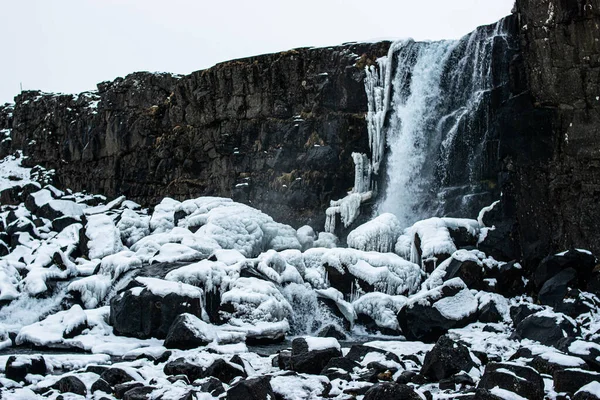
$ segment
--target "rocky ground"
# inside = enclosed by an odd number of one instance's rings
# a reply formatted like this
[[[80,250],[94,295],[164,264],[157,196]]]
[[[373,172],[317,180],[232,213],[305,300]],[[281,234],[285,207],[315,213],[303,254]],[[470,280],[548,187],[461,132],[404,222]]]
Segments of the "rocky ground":
[[[203,197],[181,202],[166,198],[151,211],[121,197],[110,201],[101,196],[63,191],[45,183],[53,171],[22,168],[20,153],[2,160],[0,253],[0,391],[6,399],[50,398],[165,399],[308,399],[312,398],[415,399],[475,398],[486,399],[594,399],[600,397],[600,322],[599,311],[600,274],[596,257],[586,250],[572,249],[548,257],[530,271],[516,261],[498,261],[482,252],[501,253],[504,241],[494,234],[496,203],[482,210],[477,220],[445,218],[423,219],[404,231],[393,215],[384,214],[358,227],[347,236],[348,248],[340,248],[337,237],[305,226],[297,230],[276,222],[263,212],[225,198]],[[248,351],[256,344],[265,349],[285,348],[270,354]]]

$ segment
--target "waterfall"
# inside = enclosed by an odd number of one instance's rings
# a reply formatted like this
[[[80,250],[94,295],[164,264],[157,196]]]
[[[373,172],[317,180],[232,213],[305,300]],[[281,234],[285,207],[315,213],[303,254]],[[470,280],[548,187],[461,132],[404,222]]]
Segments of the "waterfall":
[[[384,189],[379,195],[376,213],[392,212],[405,227],[424,217],[453,215],[467,216],[492,198],[489,180],[494,180],[495,176],[485,161],[488,153],[494,151],[494,142],[490,136],[488,112],[492,90],[504,82],[494,82],[493,52],[507,43],[503,20],[496,25],[481,27],[458,41],[417,42],[409,40],[393,43],[387,56],[378,60],[378,65],[367,67],[365,85],[368,101],[367,123],[372,154],[372,171],[374,175],[380,173],[380,163],[385,162],[385,175],[380,181]]]

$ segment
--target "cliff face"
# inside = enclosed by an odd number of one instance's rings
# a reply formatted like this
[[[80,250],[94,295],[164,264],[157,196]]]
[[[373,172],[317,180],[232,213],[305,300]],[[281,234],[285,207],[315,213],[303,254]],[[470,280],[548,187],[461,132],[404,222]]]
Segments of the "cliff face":
[[[2,141],[0,153],[23,148],[29,165],[41,164],[57,171],[58,185],[115,196],[121,193],[145,205],[155,204],[165,195],[180,199],[203,195],[227,196],[261,209],[280,221],[297,226],[307,223],[322,228],[325,210],[330,200],[340,198],[353,186],[354,173],[351,152],[369,152],[365,117],[367,102],[364,87],[364,66],[387,53],[389,42],[374,44],[357,44],[318,49],[300,49],[228,62],[182,77],[165,74],[136,73],[98,86],[98,92],[74,96],[25,92],[16,97],[16,106],[0,108],[0,129],[11,129],[12,142]],[[506,21],[516,46],[493,53],[494,81],[509,82],[491,91],[490,107],[480,114],[490,127],[491,146],[485,154],[485,181],[495,184],[493,193],[503,193],[495,247],[503,247],[507,258],[522,258],[533,263],[547,254],[573,246],[600,251],[600,0],[517,0],[516,14]],[[452,158],[463,157],[459,146]]]
[[[330,199],[341,197],[353,186],[354,172],[351,155],[353,151],[368,152],[365,118],[367,107],[363,80],[365,64],[386,54],[389,42],[374,44],[359,44],[317,49],[302,49],[232,61],[182,77],[165,74],[137,73],[98,85],[98,92],[74,96],[25,92],[17,97],[12,118],[0,118],[1,127],[12,128],[12,149],[23,149],[29,165],[41,164],[57,171],[58,184],[77,190],[87,190],[113,196],[123,194],[145,205],[155,204],[166,196],[182,199],[203,195],[227,196],[264,210],[278,220],[298,226],[310,221],[320,223]]]
[[[524,258],[534,260],[546,254],[574,246],[600,252],[600,1],[580,0],[519,0],[517,4],[521,45],[521,53],[513,79],[513,84],[524,86],[523,94],[513,99],[513,115],[505,119],[506,124],[503,130],[503,147],[500,155],[504,162],[503,181],[505,212],[517,219],[517,230]]]

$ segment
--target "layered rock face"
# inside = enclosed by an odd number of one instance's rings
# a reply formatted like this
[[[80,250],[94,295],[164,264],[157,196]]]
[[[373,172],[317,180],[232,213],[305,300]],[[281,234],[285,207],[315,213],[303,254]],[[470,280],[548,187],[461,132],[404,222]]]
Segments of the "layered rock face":
[[[367,102],[364,88],[365,66],[387,53],[390,42],[374,44],[356,44],[320,49],[303,49],[227,62],[183,77],[166,74],[137,73],[98,85],[98,92],[73,96],[25,92],[18,96],[14,107],[0,107],[0,129],[11,129],[12,141],[1,142],[0,154],[23,148],[29,166],[40,164],[57,171],[58,184],[77,190],[87,190],[113,196],[123,194],[144,205],[156,204],[165,196],[183,199],[203,195],[226,196],[264,210],[279,221],[298,226],[308,223],[321,229],[329,200],[341,198],[353,186],[352,152],[369,153],[366,121]],[[502,194],[502,206],[495,222],[499,228],[495,241],[505,247],[506,259],[522,259],[534,266],[544,255],[573,246],[599,252],[600,196],[600,97],[599,0],[518,0],[515,15],[506,21],[517,46],[492,54],[493,81],[509,82],[492,90],[489,110],[480,110],[491,137],[482,160],[482,185],[491,185],[488,192],[494,195]],[[449,156],[461,163],[461,148]]]
[[[520,72],[513,75],[513,85],[526,85],[523,95],[513,99],[513,109],[518,113],[506,119],[507,123],[503,130],[503,145],[500,155],[504,164],[504,203],[507,213],[516,216],[523,257],[532,260],[545,254],[573,246],[600,250],[600,157],[600,17],[600,2],[591,0],[577,1],[521,0],[516,2],[520,28],[521,49]]]
[[[278,220],[300,225],[320,218],[330,199],[343,196],[353,183],[352,151],[368,151],[365,117],[367,106],[363,80],[365,65],[387,53],[389,42],[374,44],[358,44],[318,49],[302,49],[232,61],[182,77],[169,74],[137,73],[98,85],[98,92],[73,96],[25,92],[17,96],[14,111],[6,109],[0,112],[0,128],[12,128],[12,149],[24,149],[28,165],[40,164],[56,170],[61,186],[114,196],[123,194],[145,205],[157,203],[165,196],[181,199],[202,195],[227,196],[266,210]]]

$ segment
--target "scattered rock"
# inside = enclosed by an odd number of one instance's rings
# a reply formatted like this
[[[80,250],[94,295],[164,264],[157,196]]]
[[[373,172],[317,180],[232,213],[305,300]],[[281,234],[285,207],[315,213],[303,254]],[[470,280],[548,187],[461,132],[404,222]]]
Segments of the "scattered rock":
[[[422,375],[434,381],[439,381],[450,377],[462,371],[469,372],[476,365],[468,348],[444,335],[440,337],[434,347],[426,355],[421,371]]]
[[[584,386],[595,381],[600,381],[600,373],[582,370],[583,369],[568,368],[570,369],[558,370],[553,374],[554,382],[554,390],[557,392],[565,392],[572,395]]]
[[[573,320],[563,314],[554,313],[548,310],[544,310],[531,315],[522,320],[516,327],[513,336],[517,338],[526,338],[531,340],[535,340],[545,345],[550,346],[557,347],[560,341],[567,337],[576,337],[579,331],[577,326]]]
[[[542,378],[537,371],[532,368],[511,363],[489,363],[486,367],[483,375],[479,383],[478,388],[492,390],[496,387],[515,393],[527,399],[534,400],[540,400],[544,399],[544,383]]]
[[[242,380],[230,388],[227,392],[227,400],[255,400],[276,399],[276,397],[271,386],[269,377],[264,376],[258,378]]]
[[[107,382],[109,385],[114,386],[125,383],[126,382],[135,381],[136,379],[126,371],[120,368],[116,367],[112,367],[104,372],[100,375],[100,378]]]
[[[26,375],[30,374],[41,375],[45,375],[47,371],[45,360],[42,356],[33,356],[23,355],[15,356],[13,355],[8,358],[5,368],[5,375],[7,379],[10,379],[16,382],[20,382],[24,381]]]
[[[192,382],[202,377],[203,373],[203,369],[200,365],[193,364],[184,359],[185,358],[180,357],[173,361],[168,362],[163,369],[164,373],[168,375],[183,375],[187,376],[188,380]]]
[[[291,366],[294,371],[303,373],[314,374],[319,374],[331,359],[335,357],[342,357],[341,349],[339,343],[334,338],[297,338],[292,341]]]
[[[243,367],[236,364],[230,363],[222,359],[216,359],[203,373],[203,377],[207,377],[211,376],[216,378],[225,383],[229,384],[234,378],[239,377],[246,378],[247,375]]]
[[[395,383],[381,383],[373,386],[365,393],[364,400],[386,400],[390,399],[407,400],[422,400],[421,396],[416,393],[413,388],[407,385]]]

